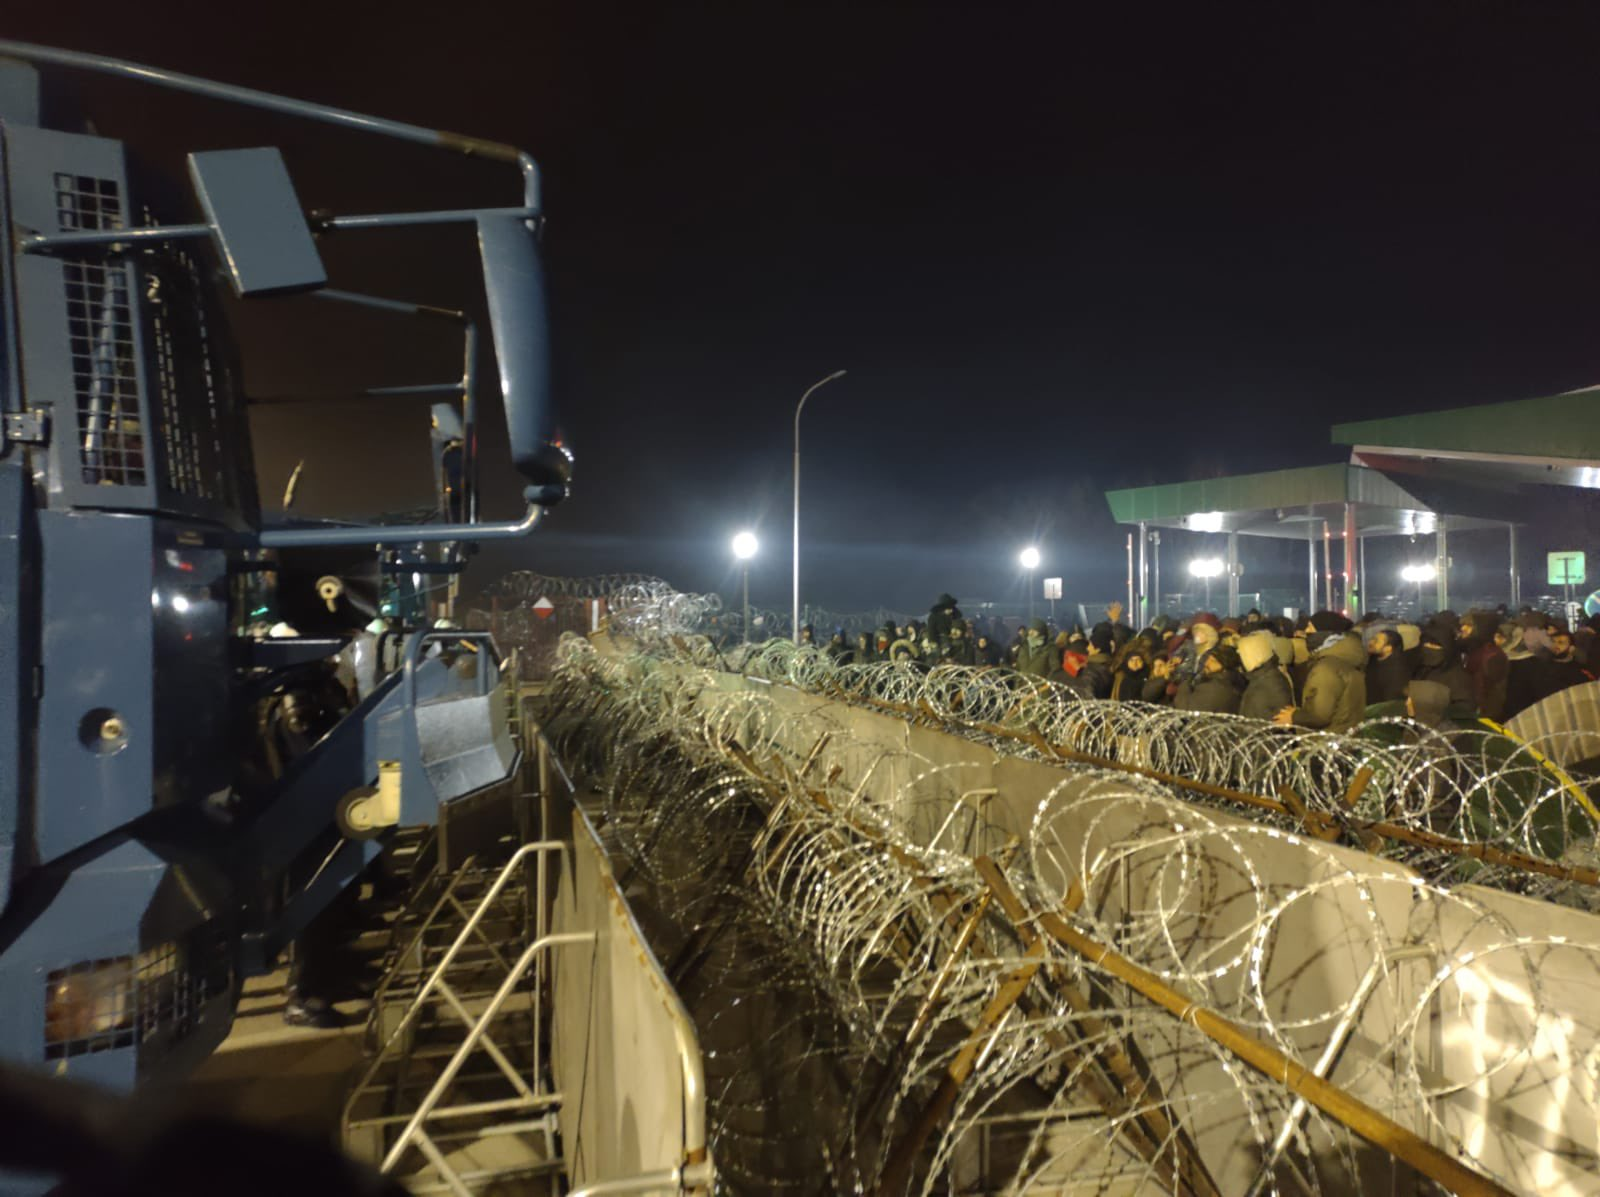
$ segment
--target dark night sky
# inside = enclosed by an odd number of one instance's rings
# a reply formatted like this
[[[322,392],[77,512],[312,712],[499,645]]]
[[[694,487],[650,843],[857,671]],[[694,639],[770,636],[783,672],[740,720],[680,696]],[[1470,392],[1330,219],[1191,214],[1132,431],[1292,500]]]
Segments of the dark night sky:
[[[1120,543],[1098,489],[1339,459],[1326,431],[1332,421],[1554,392],[1600,381],[1593,331],[1600,311],[1600,91],[1593,82],[1600,13],[1593,5],[1262,8],[1128,6],[1125,21],[1042,7],[531,4],[513,24],[471,5],[306,22],[255,10],[248,25],[222,26],[217,5],[154,5],[113,20],[7,13],[7,35],[103,52],[525,145],[544,165],[562,421],[579,457],[576,492],[536,539],[475,565],[478,584],[511,566],[563,574],[642,569],[692,589],[728,586],[727,537],[749,521],[768,547],[751,580],[758,600],[787,603],[789,420],[803,387],[840,366],[850,375],[813,398],[805,423],[807,595],[834,606],[924,606],[939,589],[1002,599],[1016,590],[1015,549],[1037,533],[1070,594],[1113,594],[1121,576]],[[272,141],[284,146],[305,204],[345,211],[515,200],[509,172],[388,145],[95,83],[85,106],[108,135],[150,134],[171,150]],[[309,457],[301,508],[349,516],[427,502],[429,481],[420,413],[343,405],[312,429],[305,408],[264,413],[256,424],[264,497],[274,497],[297,456]],[[450,374],[455,346],[296,299],[246,325],[250,384],[259,390]],[[337,283],[453,305],[480,305],[470,240],[439,234],[329,247]],[[509,471],[490,477],[492,515],[517,508]]]

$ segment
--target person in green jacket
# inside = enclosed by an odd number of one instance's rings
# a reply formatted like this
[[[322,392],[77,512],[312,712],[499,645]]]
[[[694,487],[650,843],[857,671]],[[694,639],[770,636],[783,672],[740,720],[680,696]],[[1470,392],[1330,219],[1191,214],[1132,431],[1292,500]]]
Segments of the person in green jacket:
[[[1059,662],[1059,658],[1053,661],[1053,645],[1049,642],[1046,621],[1037,618],[1032,621],[1020,645],[1015,667],[1018,672],[1042,678],[1047,678]]]
[[[1330,633],[1313,655],[1300,707],[1284,707],[1273,719],[1276,723],[1334,732],[1346,732],[1361,722],[1366,708],[1365,650],[1359,633]]]
[[[1249,718],[1270,720],[1281,710],[1294,705],[1293,693],[1288,674],[1280,663],[1273,635],[1270,631],[1262,630],[1253,632],[1241,638],[1237,649],[1246,681],[1246,686],[1238,713]]]

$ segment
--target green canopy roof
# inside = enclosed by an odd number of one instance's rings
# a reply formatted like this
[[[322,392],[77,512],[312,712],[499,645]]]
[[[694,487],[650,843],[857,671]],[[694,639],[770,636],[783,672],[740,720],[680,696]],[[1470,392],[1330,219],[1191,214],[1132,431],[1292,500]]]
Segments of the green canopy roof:
[[[1525,482],[1593,487],[1600,483],[1600,388],[1589,388],[1553,396],[1472,406],[1438,412],[1340,424],[1331,428],[1332,443],[1353,446],[1356,461],[1391,471],[1402,458],[1444,464],[1438,475],[1476,481]]]
[[[1106,499],[1118,523],[1138,523],[1203,532],[1237,532],[1250,535],[1303,539],[1318,533],[1324,521],[1342,530],[1346,503],[1354,504],[1358,531],[1364,534],[1431,534],[1440,515],[1447,515],[1449,528],[1502,527],[1519,514],[1506,508],[1506,495],[1456,490],[1443,505],[1436,497],[1427,503],[1379,471],[1341,463],[1106,492]]]

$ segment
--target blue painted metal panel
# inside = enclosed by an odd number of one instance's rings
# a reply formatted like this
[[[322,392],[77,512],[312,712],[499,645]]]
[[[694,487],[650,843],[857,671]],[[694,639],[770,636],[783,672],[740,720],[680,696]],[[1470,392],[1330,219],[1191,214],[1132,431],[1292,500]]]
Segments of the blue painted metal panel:
[[[151,592],[148,601],[154,641],[151,660],[158,665],[151,678],[155,744],[149,801],[158,806],[201,799],[228,790],[236,763],[229,749],[231,680],[228,573],[221,535],[162,520],[154,525]]]
[[[33,680],[38,646],[36,545],[32,522],[31,483],[24,463],[17,454],[14,460],[0,462],[0,909],[4,908],[14,877],[32,861],[31,797],[33,792],[32,735],[34,724]]]
[[[525,219],[503,215],[478,218],[479,243],[513,465],[534,486],[564,485],[570,477],[570,457],[553,443],[555,432],[550,386],[548,332],[544,277],[533,230]]]
[[[52,971],[89,961],[136,955],[140,950],[140,920],[168,866],[142,845],[128,841],[66,877],[48,907],[0,956],[0,992],[6,996],[5,1016],[0,1019],[0,1059],[39,1064],[45,1063],[44,1018],[47,978]],[[51,1066],[62,1074],[123,1088],[133,1085],[137,1070],[137,1048],[127,1047],[54,1060]]]
[[[24,406],[21,388],[20,353],[17,334],[13,255],[7,252],[0,252],[0,407],[7,411],[22,411]],[[0,230],[12,229],[11,205],[9,200],[8,155],[4,118],[0,115]],[[0,452],[4,451],[7,441],[5,430],[0,426]],[[4,69],[4,64],[0,62],[0,74]]]
[[[39,513],[43,565],[42,656],[45,669],[39,716],[37,833],[41,859],[48,862],[150,810],[155,756],[154,661],[152,649],[153,520],[138,516],[87,515],[48,511]],[[98,725],[112,712],[123,721],[127,739],[119,746],[98,740]]]
[[[199,199],[209,221],[236,294],[242,297],[311,290],[326,284],[327,276],[280,152],[272,147],[191,153],[188,158],[189,170]]]
[[[0,59],[0,121],[8,125],[38,125],[40,118],[40,83],[37,69],[21,61]]]

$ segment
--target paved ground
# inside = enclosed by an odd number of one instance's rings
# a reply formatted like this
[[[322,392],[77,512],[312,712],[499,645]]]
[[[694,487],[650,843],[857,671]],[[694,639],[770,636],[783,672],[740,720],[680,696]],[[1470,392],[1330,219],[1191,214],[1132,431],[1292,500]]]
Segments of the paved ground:
[[[331,1030],[287,1026],[282,1020],[287,972],[281,971],[247,981],[230,1036],[187,1082],[191,1093],[215,1109],[228,1111],[253,1122],[290,1128],[330,1140],[337,1140],[339,1115],[351,1071],[359,1065],[366,1004],[359,1000],[340,1002],[337,1008],[353,1020],[347,1027]]]

